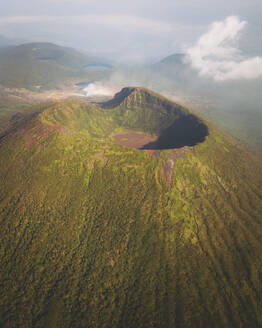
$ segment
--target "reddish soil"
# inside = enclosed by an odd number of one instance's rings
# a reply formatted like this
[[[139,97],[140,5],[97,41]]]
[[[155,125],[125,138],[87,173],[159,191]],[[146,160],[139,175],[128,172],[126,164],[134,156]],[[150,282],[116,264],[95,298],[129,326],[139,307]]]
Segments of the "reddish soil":
[[[168,154],[168,158],[165,162],[161,160],[162,170],[162,174],[167,180],[170,187],[172,184],[173,168],[174,170],[175,165],[177,160],[184,157],[187,152],[192,151],[192,148],[187,146],[180,148],[171,150]]]
[[[192,147],[186,146],[184,147],[170,150],[166,160],[161,159],[160,156],[161,150],[157,149],[153,150],[142,150],[149,156],[154,156],[157,160],[161,160],[161,170],[158,174],[157,178],[160,179],[160,175],[164,176],[167,181],[170,187],[172,183],[173,170],[175,166],[177,160],[184,157],[187,152],[192,151]],[[114,140],[115,144],[121,145],[132,148],[141,149],[145,145],[151,142],[156,141],[157,137],[153,137],[144,133],[141,133],[133,131],[125,130],[120,134],[114,135]]]
[[[130,131],[126,130],[121,133],[114,136],[114,143],[120,145],[126,146],[127,147],[139,149],[143,147],[145,145],[151,142],[156,141],[157,137],[153,137],[147,134],[133,131]]]
[[[153,156],[157,159],[155,160],[159,160],[160,155],[161,151],[162,150],[155,149],[157,150],[144,150],[145,153],[149,156]]]
[[[61,130],[61,127],[59,126],[50,126],[46,124],[44,124],[36,127],[33,131],[34,135],[27,135],[26,140],[27,141],[25,145],[28,148],[32,146],[35,143],[46,137],[48,137],[52,131],[57,130]]]

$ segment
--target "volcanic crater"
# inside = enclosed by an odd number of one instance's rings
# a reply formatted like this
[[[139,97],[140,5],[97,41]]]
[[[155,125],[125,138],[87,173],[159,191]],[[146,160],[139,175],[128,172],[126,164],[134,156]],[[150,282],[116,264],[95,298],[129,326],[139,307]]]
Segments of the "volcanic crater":
[[[124,126],[122,131],[114,136],[114,143],[128,147],[144,150],[160,150],[181,148],[187,146],[193,146],[204,141],[206,137],[209,133],[207,125],[203,121],[183,107],[166,99],[157,95],[153,92],[143,88],[124,88],[110,101],[102,104],[102,108],[112,110],[124,107],[128,110],[123,115],[122,121],[120,125]]]

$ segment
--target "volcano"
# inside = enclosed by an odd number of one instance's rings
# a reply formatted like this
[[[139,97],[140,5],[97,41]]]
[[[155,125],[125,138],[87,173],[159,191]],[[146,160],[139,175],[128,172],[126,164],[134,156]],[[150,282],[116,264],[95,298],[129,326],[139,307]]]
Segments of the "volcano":
[[[123,89],[109,102],[94,105],[83,101],[69,100],[38,104],[32,108],[30,116],[16,117],[15,122],[2,136],[0,142],[0,182],[1,272],[0,327],[122,327],[261,327],[262,263],[262,164],[260,159],[233,138],[185,108],[147,89],[129,87]]]

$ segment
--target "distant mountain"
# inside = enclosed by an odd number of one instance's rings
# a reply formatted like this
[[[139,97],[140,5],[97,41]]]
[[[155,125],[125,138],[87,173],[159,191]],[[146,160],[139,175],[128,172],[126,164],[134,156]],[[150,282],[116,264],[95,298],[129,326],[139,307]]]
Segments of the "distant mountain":
[[[27,40],[18,38],[12,38],[6,37],[2,35],[0,35],[0,50],[2,50],[4,48],[13,46],[18,45],[23,43],[27,43]]]
[[[182,83],[181,79],[184,79],[184,76],[186,72],[189,68],[188,64],[185,63],[185,55],[183,54],[173,54],[152,65],[152,68],[154,72],[158,72],[159,73],[164,74],[172,78],[176,77],[178,83]]]
[[[206,79],[202,80],[198,75],[197,71],[191,68],[190,64],[186,60],[186,54],[174,54],[164,58],[160,61],[151,66],[151,70],[153,74],[160,77],[163,81],[164,88],[168,91],[176,89],[176,92],[185,93],[192,91],[192,87],[194,88],[195,83],[202,85],[206,83]]]
[[[71,79],[91,79],[98,78],[105,75],[105,72],[90,72],[85,69],[85,65],[98,65],[105,64],[104,61],[82,54],[73,49],[63,47],[50,43],[31,43],[7,48],[5,51],[0,52],[0,84],[9,87],[36,89],[43,88],[45,89],[58,86]]]
[[[182,65],[184,64],[185,54],[179,53],[177,54],[173,54],[168,56],[164,58],[160,61],[155,64],[155,66],[159,66],[170,65],[170,64],[175,65]]]
[[[200,327],[261,327],[262,263],[262,162],[238,142],[185,108],[149,90],[141,88],[125,88],[109,102],[99,105],[73,100],[45,103],[33,107],[29,116],[17,115],[12,118],[12,126],[0,140],[0,224],[1,232],[0,255],[1,259],[0,282],[0,326],[4,328],[17,327],[144,327],[181,327],[185,328]]]
[[[250,80],[246,79],[223,81],[225,82],[215,82],[210,78],[199,76],[197,71],[191,68],[189,63],[185,62],[185,54],[173,54],[154,64],[151,69],[153,75],[152,79],[152,84],[155,90],[164,90],[168,93],[184,97],[187,103],[192,104],[199,114],[203,115],[210,120],[224,128],[235,136],[247,142],[255,147],[262,155],[262,129],[260,128],[262,123],[262,110],[261,105],[262,99],[262,95],[260,91],[262,80],[261,78]]]

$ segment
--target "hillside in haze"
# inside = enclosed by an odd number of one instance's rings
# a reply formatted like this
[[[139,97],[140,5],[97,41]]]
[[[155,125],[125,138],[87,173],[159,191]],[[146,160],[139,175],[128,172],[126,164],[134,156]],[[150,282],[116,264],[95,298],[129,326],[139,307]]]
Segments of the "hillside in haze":
[[[173,54],[152,65],[151,70],[152,74],[151,78],[153,89],[163,91],[172,96],[173,95],[180,98],[186,104],[191,107],[201,115],[210,120],[224,129],[235,137],[244,141],[254,148],[262,155],[262,129],[260,128],[262,124],[262,96],[260,91],[262,82],[261,77],[253,80],[244,79],[220,82],[214,82],[212,79],[197,75],[199,73],[191,67],[184,54]]]
[[[0,221],[2,239],[0,245],[1,266],[0,305],[0,327],[7,327],[184,327],[253,327],[262,327],[262,216],[262,162],[237,141],[182,106],[146,89],[140,88],[125,88],[111,100],[100,105],[74,100],[51,102],[34,106],[29,115],[17,117],[0,140]]]
[[[0,52],[0,84],[7,87],[14,88],[23,88],[35,90],[53,88],[66,83],[67,81],[78,80],[90,81],[94,79],[98,79],[105,76],[106,72],[99,72],[85,69],[85,66],[91,65],[106,64],[103,60],[92,57],[82,54],[71,48],[66,48],[50,43],[29,43],[23,45],[8,47]]]
[[[13,38],[9,38],[2,35],[0,35],[0,51],[4,48],[9,46],[13,46],[20,43],[24,42],[24,40]]]

